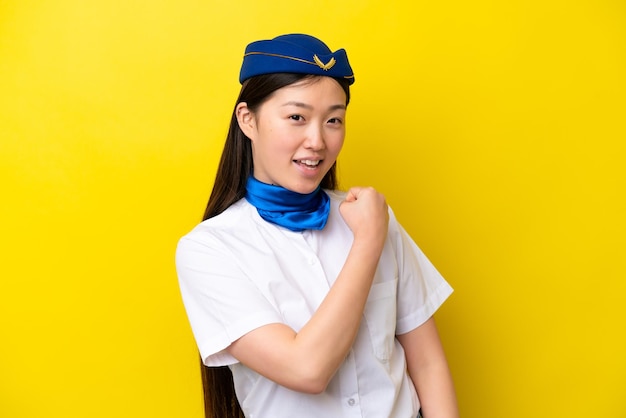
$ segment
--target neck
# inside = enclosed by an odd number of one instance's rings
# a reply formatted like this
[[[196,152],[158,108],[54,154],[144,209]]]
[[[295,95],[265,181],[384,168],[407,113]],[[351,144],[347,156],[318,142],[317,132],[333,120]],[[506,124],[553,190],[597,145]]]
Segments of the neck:
[[[294,231],[302,231],[308,229],[324,229],[330,210],[330,200],[328,196],[319,186],[312,193],[302,194],[277,186],[264,183],[250,176],[246,185],[246,193],[245,197],[257,210],[260,216],[267,221],[284,227]]]

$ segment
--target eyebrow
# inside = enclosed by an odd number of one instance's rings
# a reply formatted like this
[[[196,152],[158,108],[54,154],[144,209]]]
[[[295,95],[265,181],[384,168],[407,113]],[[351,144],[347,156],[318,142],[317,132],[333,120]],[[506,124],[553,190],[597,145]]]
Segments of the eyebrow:
[[[309,110],[313,110],[313,106],[310,105],[302,102],[292,101],[290,101],[285,103],[281,106],[294,106],[304,108]],[[342,104],[338,104],[330,106],[328,110],[336,110],[340,109],[345,110],[346,106]]]

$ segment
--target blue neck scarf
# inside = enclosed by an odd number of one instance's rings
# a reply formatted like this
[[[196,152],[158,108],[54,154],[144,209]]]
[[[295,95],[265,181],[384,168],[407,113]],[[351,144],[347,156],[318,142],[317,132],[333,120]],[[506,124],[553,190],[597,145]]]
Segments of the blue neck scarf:
[[[321,230],[326,224],[330,210],[330,197],[319,187],[311,194],[302,194],[288,190],[282,187],[263,183],[250,176],[247,180],[245,197],[248,202],[257,208],[259,215],[268,222],[299,232],[310,229]]]

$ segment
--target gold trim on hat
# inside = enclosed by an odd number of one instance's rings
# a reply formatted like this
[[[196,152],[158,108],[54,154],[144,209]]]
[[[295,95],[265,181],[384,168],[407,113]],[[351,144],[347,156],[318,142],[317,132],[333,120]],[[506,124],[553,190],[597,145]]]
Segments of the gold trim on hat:
[[[244,57],[251,55],[263,55],[276,57],[280,58],[289,59],[296,61],[305,63],[317,66],[325,71],[327,71],[333,67],[336,63],[335,57],[331,57],[328,63],[324,64],[318,56],[314,53],[313,61],[309,61],[304,59],[284,55],[268,53],[260,52],[249,52],[244,55]],[[354,76],[344,76],[348,79]]]

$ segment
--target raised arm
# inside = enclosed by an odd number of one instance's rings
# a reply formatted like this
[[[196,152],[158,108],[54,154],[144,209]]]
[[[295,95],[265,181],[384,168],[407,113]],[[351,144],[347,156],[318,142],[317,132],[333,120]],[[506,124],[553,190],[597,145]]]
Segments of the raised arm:
[[[353,232],[354,238],[350,252],[338,277],[316,312],[298,333],[284,324],[270,324],[253,330],[232,343],[227,350],[230,354],[248,367],[281,385],[297,391],[312,393],[318,393],[324,390],[348,353],[358,331],[364,308],[387,234],[388,220],[388,209],[384,197],[371,188],[354,188],[349,191],[345,200],[340,207],[340,213]]]

